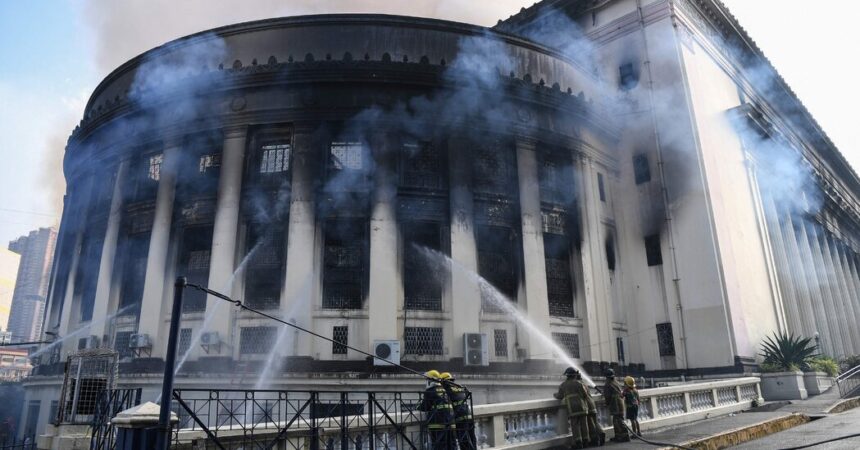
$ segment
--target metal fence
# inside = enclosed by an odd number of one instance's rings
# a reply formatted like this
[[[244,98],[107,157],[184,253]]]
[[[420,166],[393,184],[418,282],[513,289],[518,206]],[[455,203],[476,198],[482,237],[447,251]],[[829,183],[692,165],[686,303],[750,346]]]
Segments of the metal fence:
[[[12,441],[0,443],[0,450],[37,450],[34,437],[29,437],[22,441]]]
[[[100,393],[105,390],[113,390],[117,369],[117,355],[115,351],[103,349],[94,350],[86,350],[69,356],[67,360],[57,419],[58,423],[77,424],[88,424],[92,423]]]
[[[840,397],[843,398],[859,394],[858,389],[860,386],[860,364],[840,375],[835,379],[840,393]]]
[[[423,392],[344,392],[320,391],[241,390],[176,389],[174,393],[173,409],[179,416],[179,426],[174,431],[172,448],[197,448],[242,449],[273,448],[289,450],[318,450],[405,449],[420,450],[432,448],[433,433],[429,433],[424,422],[426,416],[418,409],[423,397]]]
[[[136,388],[132,389],[107,389],[100,392],[93,417],[92,428],[92,434],[90,450],[114,450],[116,434],[115,427],[111,424],[111,420],[120,412],[140,404],[141,396],[141,388]]]

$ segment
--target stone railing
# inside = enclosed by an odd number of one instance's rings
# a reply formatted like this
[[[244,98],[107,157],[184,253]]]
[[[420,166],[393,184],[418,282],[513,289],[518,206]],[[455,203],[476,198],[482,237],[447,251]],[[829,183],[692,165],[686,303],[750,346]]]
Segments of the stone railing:
[[[287,431],[277,431],[285,425],[277,419],[271,424],[259,423],[253,426],[254,439],[273,439],[281,442],[273,448],[312,448],[307,440],[319,440],[319,448],[380,448],[407,449],[413,447],[422,448],[421,418],[419,414],[393,410],[389,412],[320,419],[312,425],[301,420],[289,427]],[[762,402],[758,378],[750,377],[641,390],[640,421],[643,430],[679,424],[748,409],[756,402]],[[535,400],[478,405],[473,408],[479,448],[542,449],[564,445],[569,433],[566,411],[556,399]],[[205,445],[211,438],[198,427],[180,429],[174,436],[174,448],[210,448]],[[248,425],[218,426],[218,440],[226,445],[243,443],[248,437]],[[598,419],[611,438],[611,422],[601,396],[597,395],[595,399],[598,406]]]

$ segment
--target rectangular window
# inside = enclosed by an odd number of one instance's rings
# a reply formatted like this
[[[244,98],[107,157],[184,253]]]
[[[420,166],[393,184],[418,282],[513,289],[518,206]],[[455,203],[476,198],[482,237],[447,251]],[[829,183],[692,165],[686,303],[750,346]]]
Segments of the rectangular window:
[[[403,250],[404,258],[403,280],[404,284],[404,303],[406,309],[440,311],[442,307],[442,300],[443,274],[433,263],[425,249],[437,251],[442,251],[442,227],[440,223],[422,222],[404,222],[401,226],[404,242]]]
[[[146,270],[150,233],[142,233],[129,236],[124,245],[125,249],[123,253],[123,264],[119,304],[119,308],[123,309],[135,304],[137,307],[124,310],[124,314],[129,315],[136,314],[140,304],[142,296]]]
[[[177,354],[180,359],[187,353],[191,346],[192,340],[192,328],[180,328],[178,347],[177,345]]]
[[[635,87],[638,83],[638,77],[635,72],[634,67],[632,63],[627,63],[619,66],[619,85],[620,89],[625,90],[629,90]]]
[[[623,337],[617,337],[616,340],[618,359],[622,364],[626,361],[625,356]]]
[[[348,345],[348,326],[334,326],[333,329],[332,338],[335,342],[332,343],[332,354],[346,355],[348,350],[345,345]]]
[[[509,196],[517,192],[516,165],[513,146],[509,142],[499,139],[485,139],[475,151],[472,161],[473,185],[474,192],[479,193]]]
[[[221,162],[221,153],[214,153],[210,154],[201,155],[199,159],[199,173],[204,174],[213,172],[220,168]]]
[[[616,258],[614,242],[611,238],[608,238],[605,243],[605,251],[607,262],[607,266],[610,271],[614,271],[616,267]]]
[[[649,163],[647,155],[643,154],[638,154],[633,156],[633,165],[635,182],[638,185],[651,181],[651,177]]]
[[[363,169],[365,165],[363,144],[360,142],[332,142],[330,148],[329,168],[337,171],[348,170],[359,171]]]
[[[570,243],[566,236],[562,236],[550,234],[544,234],[544,248],[547,290],[550,316],[575,317],[574,306],[574,288],[570,264]]]
[[[242,327],[240,333],[240,347],[239,352],[244,355],[253,354],[265,354],[271,352],[276,342],[277,327]]]
[[[552,332],[551,335],[553,340],[572,358],[580,358],[580,352],[578,334],[557,332]]]
[[[672,323],[661,323],[656,325],[657,336],[658,340],[658,348],[660,356],[675,356],[675,350],[672,326]]]
[[[476,240],[478,255],[478,270],[480,275],[511,301],[515,301],[517,288],[517,266],[514,249],[514,236],[511,228],[479,225],[475,227],[476,231]],[[482,292],[482,305],[485,310],[491,312],[501,312],[501,306],[496,302],[501,299],[492,298],[488,292]]]
[[[157,183],[160,180],[162,165],[163,167],[164,155],[161,153],[152,155],[147,158],[148,165],[146,166],[147,172],[146,180]]]
[[[37,434],[38,416],[39,416],[41,403],[40,400],[30,400],[28,404],[27,411],[27,417],[24,429],[24,437],[33,438]]]
[[[571,202],[573,198],[572,189],[573,183],[571,179],[572,174],[572,170],[569,163],[561,159],[557,159],[544,155],[540,160],[539,173],[540,197],[542,202],[564,205]]]
[[[648,266],[655,266],[663,264],[660,237],[659,233],[645,237],[645,246],[647,262]]]
[[[604,179],[602,173],[597,173],[597,177],[598,187],[599,197],[600,201],[605,202],[606,200],[606,196],[604,183]]]
[[[404,335],[405,339],[405,354],[418,355],[443,355],[443,329],[430,327],[406,327]]]
[[[504,358],[508,356],[508,349],[507,330],[501,329],[495,329],[494,332],[494,340],[495,356]]]
[[[367,248],[366,225],[365,220],[328,220],[325,225],[324,238],[323,273],[323,308],[338,309],[361,309],[367,280]]]
[[[88,321],[92,319],[98,275],[103,244],[103,241],[95,239],[87,239],[83,246],[82,257],[79,263],[77,277],[75,283],[75,290],[80,299],[80,317],[81,321]]]
[[[248,228],[247,248],[249,253],[245,277],[245,300],[250,307],[266,309],[277,308],[280,304],[280,297],[284,272],[285,236],[285,230],[283,226],[256,224],[250,224]]]
[[[212,236],[212,226],[188,227],[183,232],[180,256],[180,268],[179,273],[184,273],[189,283],[207,286],[208,282]],[[182,307],[183,312],[200,312],[205,311],[206,303],[206,294],[195,289],[185,289]]]
[[[140,157],[134,164],[133,170],[131,172],[129,193],[132,197],[132,201],[138,201],[150,199],[154,200],[159,180],[160,180],[164,157],[162,153],[150,153]]]
[[[262,145],[261,147],[259,174],[272,174],[285,172],[289,170],[291,146],[289,143]]]
[[[444,171],[442,166],[444,161],[438,149],[429,142],[407,142],[402,145],[402,154],[401,187],[420,189],[444,189],[445,185],[443,177]]]
[[[118,354],[118,358],[130,358],[134,356],[134,355],[129,345],[131,336],[135,332],[129,331],[122,331],[120,332],[116,332],[114,339],[114,349]]]
[[[56,423],[58,419],[59,407],[59,401],[57,400],[52,400],[50,404],[49,415],[48,419],[50,423]]]

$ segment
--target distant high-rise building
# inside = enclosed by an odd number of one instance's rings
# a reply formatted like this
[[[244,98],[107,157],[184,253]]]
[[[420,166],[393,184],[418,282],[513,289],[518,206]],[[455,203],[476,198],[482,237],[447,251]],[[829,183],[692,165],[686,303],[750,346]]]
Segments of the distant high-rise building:
[[[41,334],[43,316],[57,234],[55,228],[40,228],[9,243],[9,250],[21,255],[17,275],[8,323],[8,330],[12,335],[12,340],[17,342],[38,340]]]
[[[8,321],[11,308],[16,280],[21,256],[18,254],[6,249],[0,249],[0,330],[4,331],[8,331]]]

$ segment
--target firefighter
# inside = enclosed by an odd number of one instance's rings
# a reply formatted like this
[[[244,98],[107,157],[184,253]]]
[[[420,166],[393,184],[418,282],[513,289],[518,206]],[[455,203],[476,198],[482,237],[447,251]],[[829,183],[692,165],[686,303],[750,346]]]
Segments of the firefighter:
[[[563,401],[567,409],[571,433],[571,448],[576,449],[580,449],[584,448],[589,435],[589,431],[587,421],[588,405],[586,399],[587,395],[587,390],[583,383],[577,379],[578,371],[572,367],[568,367],[564,372],[566,379],[559,387],[558,392],[554,394],[554,397]]]
[[[431,449],[436,450],[451,450],[456,448],[456,443],[452,435],[454,420],[453,409],[444,387],[440,384],[440,373],[434,369],[425,373],[427,384],[423,397],[418,409],[426,413],[425,424],[430,439]]]
[[[456,439],[460,450],[475,450],[477,446],[474,421],[471,408],[471,395],[467,388],[456,383],[452,374],[445,372],[440,374],[440,378],[453,408]]]
[[[605,434],[598,421],[596,404],[587,385],[583,383],[585,387],[586,395],[586,402],[588,407],[587,422],[589,433],[590,446],[603,446],[605,443]],[[577,379],[581,380],[581,373],[577,373]]]
[[[626,427],[624,421],[625,406],[621,387],[615,379],[615,375],[613,369],[607,369],[604,375],[606,379],[603,393],[605,402],[612,418],[614,432],[614,436],[611,440],[615,442],[629,442],[630,438]]]

